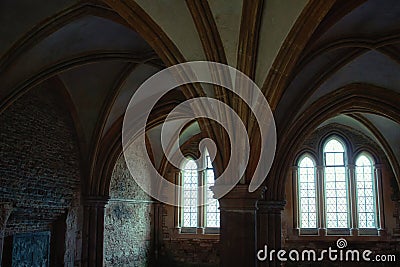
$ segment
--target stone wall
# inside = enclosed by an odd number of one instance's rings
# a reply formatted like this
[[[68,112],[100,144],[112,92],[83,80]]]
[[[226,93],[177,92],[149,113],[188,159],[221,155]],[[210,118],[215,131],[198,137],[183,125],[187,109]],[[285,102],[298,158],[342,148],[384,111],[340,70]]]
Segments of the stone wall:
[[[219,234],[202,234],[204,233],[194,234],[180,233],[179,226],[178,212],[177,208],[166,204],[162,204],[158,215],[159,219],[159,224],[158,226],[160,233],[156,235],[159,237],[157,249],[159,257],[158,258],[157,266],[170,267],[189,267],[193,266],[200,267],[215,267],[220,265],[220,245]],[[202,139],[207,136],[199,135],[194,139],[191,139],[190,142],[184,144],[181,150],[184,155],[196,158],[200,157],[199,144]],[[174,182],[180,170],[169,164],[166,166],[166,177],[169,181]]]
[[[45,83],[38,86],[22,97],[5,110],[0,116],[0,202],[10,202],[14,207],[6,226],[5,235],[9,236],[19,233],[28,233],[40,231],[50,231],[54,222],[65,215],[67,211],[71,209],[73,199],[80,195],[80,180],[79,151],[77,139],[73,121],[61,95],[57,94],[50,84]],[[80,254],[75,252],[75,245],[72,241],[68,250],[73,250],[72,254]],[[73,264],[75,259],[68,257]],[[70,225],[70,229],[79,227]],[[73,220],[74,225],[78,220]]]
[[[80,205],[80,199],[79,194],[73,201],[70,208],[68,210],[66,220],[65,243],[64,266],[67,267],[80,266],[82,246],[82,235],[81,237],[82,229],[82,221],[81,221],[83,217],[82,213],[82,209]]]
[[[161,252],[160,266],[180,266],[184,267],[189,266],[194,266],[198,267],[201,266],[208,267],[215,266],[219,266],[219,239],[213,239],[201,238],[191,237],[193,238],[164,239]]]
[[[152,231],[153,205],[149,196],[139,187],[131,176],[127,167],[123,156],[121,155],[116,164],[112,176],[110,190],[110,202],[106,207],[104,240],[104,266],[150,266],[152,258],[152,242],[153,238]],[[137,172],[143,172],[143,169]]]
[[[170,267],[180,266],[184,267],[188,266],[205,266],[203,267],[219,266],[220,254],[220,249],[219,234],[192,234],[180,233],[176,226],[175,227],[177,219],[173,217],[176,215],[174,207],[167,205],[162,205],[161,222],[162,236],[160,252],[159,265],[157,266],[172,266]]]

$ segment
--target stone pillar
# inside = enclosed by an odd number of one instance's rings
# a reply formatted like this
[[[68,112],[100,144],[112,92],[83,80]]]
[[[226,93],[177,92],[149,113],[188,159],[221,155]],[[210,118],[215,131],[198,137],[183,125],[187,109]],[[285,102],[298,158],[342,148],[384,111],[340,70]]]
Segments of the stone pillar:
[[[354,236],[358,236],[358,220],[357,205],[357,201],[356,194],[357,196],[356,187],[357,187],[355,173],[355,165],[349,164],[348,167],[348,186],[349,190],[348,194],[350,213],[349,211],[350,219],[350,235]]]
[[[324,166],[317,166],[316,173],[316,182],[317,186],[316,189],[318,209],[319,211],[317,215],[318,217],[318,235],[321,236],[326,236],[327,234],[325,213],[326,215],[325,206],[325,196],[323,192],[325,192],[325,183]]]
[[[0,267],[2,264],[2,257],[3,251],[4,237],[6,225],[8,219],[11,213],[13,208],[11,203],[5,202],[7,203],[0,203]]]
[[[380,236],[384,236],[387,234],[386,231],[384,212],[383,196],[382,175],[382,165],[380,164],[376,164],[375,167],[374,171],[375,175],[375,184],[376,200],[375,198],[376,203],[375,204],[377,208],[377,215],[376,222],[377,220],[378,235]]]
[[[104,224],[105,206],[108,202],[109,197],[101,196],[86,196],[83,201],[84,208],[83,223],[82,266],[86,267],[99,266],[103,266],[103,254],[104,232]]]
[[[276,250],[276,251],[282,248],[282,221],[281,217],[286,201],[275,201],[261,200],[257,202],[258,214],[258,236],[257,251],[264,249],[267,245],[267,251]],[[281,264],[276,258],[276,252],[272,260],[268,257],[265,261],[259,261],[257,266],[280,266]]]
[[[291,170],[292,174],[292,180],[293,188],[292,192],[293,222],[293,230],[292,234],[296,235],[297,237],[300,233],[300,220],[299,199],[299,193],[298,172],[298,166],[293,166]],[[262,205],[261,202],[260,205]]]
[[[256,212],[256,203],[261,198],[263,189],[252,193],[248,192],[248,185],[239,184],[226,195],[219,200],[220,206],[220,224],[221,266],[226,267],[240,267],[244,266],[249,267],[257,266],[256,255],[257,234],[256,231],[257,227]]]

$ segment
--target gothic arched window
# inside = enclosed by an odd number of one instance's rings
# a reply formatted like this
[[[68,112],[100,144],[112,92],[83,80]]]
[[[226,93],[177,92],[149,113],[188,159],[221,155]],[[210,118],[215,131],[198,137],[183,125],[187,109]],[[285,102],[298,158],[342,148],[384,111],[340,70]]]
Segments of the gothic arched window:
[[[306,155],[299,161],[298,177],[299,193],[300,219],[300,228],[317,228],[317,213],[316,190],[316,178],[315,163],[313,159]]]
[[[212,190],[210,189],[214,184],[215,178],[211,160],[208,152],[206,149],[204,155],[200,162],[204,166],[198,166],[194,160],[189,158],[187,160],[183,165],[182,170],[181,182],[182,186],[181,199],[182,203],[180,225],[187,232],[196,232],[195,228],[205,229],[203,233],[216,233],[220,225],[220,219],[219,204],[218,200],[214,199]],[[198,205],[202,202],[207,204],[205,205]],[[203,186],[204,190],[200,190],[201,186]]]
[[[324,168],[325,188],[324,197],[325,195],[326,217],[326,224],[327,228],[349,228],[348,211],[348,196],[346,171],[345,156],[345,151],[343,143],[336,138],[331,138],[325,145],[323,150],[324,158]]]
[[[357,208],[358,224],[360,228],[377,228],[377,213],[375,181],[374,172],[373,168],[374,164],[372,158],[368,154],[364,153],[358,157],[356,161],[356,172],[355,170],[356,182]]]
[[[182,188],[183,192],[182,193],[183,197],[182,198],[183,202],[182,219],[182,227],[197,227],[198,215],[197,209],[198,197],[198,168],[196,162],[190,158],[184,165],[183,169]]]
[[[300,233],[311,234],[316,234],[320,228],[328,234],[377,234],[380,228],[379,213],[380,209],[379,202],[378,186],[373,157],[368,153],[364,152],[357,154],[357,157],[353,157],[355,165],[349,164],[349,160],[352,156],[345,142],[337,136],[330,136],[323,144],[321,150],[316,153],[322,161],[319,165],[309,153],[302,154],[298,159],[295,183],[297,187],[295,198],[297,202],[296,210],[297,222],[296,228],[301,229]]]

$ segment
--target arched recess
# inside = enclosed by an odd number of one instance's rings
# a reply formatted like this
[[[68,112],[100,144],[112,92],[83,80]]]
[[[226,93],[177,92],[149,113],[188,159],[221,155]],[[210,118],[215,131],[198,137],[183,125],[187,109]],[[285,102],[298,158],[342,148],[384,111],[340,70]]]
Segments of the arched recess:
[[[291,122],[296,120],[298,115],[311,103],[318,91],[331,81],[345,69],[350,65],[358,61],[372,52],[375,52],[385,58],[394,62],[400,62],[398,56],[393,50],[391,44],[399,42],[398,35],[395,34],[381,39],[365,39],[364,41],[355,38],[341,39],[335,43],[329,44],[318,49],[310,54],[306,54],[293,71],[293,78],[289,84],[281,98],[276,110],[276,119],[280,129],[285,129]],[[377,84],[386,87],[377,81]],[[291,117],[291,120],[286,119]]]
[[[91,63],[106,61],[115,61],[131,63],[142,63],[159,58],[154,52],[149,53],[133,54],[127,53],[126,51],[110,50],[107,51],[89,51],[85,53],[62,58],[53,64],[46,66],[30,76],[23,80],[12,89],[10,94],[4,94],[4,101],[1,101],[0,112],[5,110],[33,87],[55,76],[60,73]],[[70,23],[89,15],[103,18],[127,26],[131,26],[115,12],[111,10],[106,6],[100,3],[79,3],[69,8],[38,24],[30,31],[19,40],[15,44],[1,59],[0,63],[2,67],[6,68],[25,52],[30,50],[36,45],[43,41],[53,33],[61,29]],[[165,65],[170,65],[179,62],[185,61],[173,44],[157,25],[153,22],[149,16],[143,11],[142,16],[137,16],[138,21],[134,25],[133,30],[138,31],[157,47],[165,47],[157,52],[166,60]],[[101,132],[107,118],[109,110],[114,103],[112,100],[118,93],[119,87],[118,83],[109,94],[111,100],[103,104],[100,116],[98,120],[96,132],[99,137],[92,144],[88,144],[87,153],[90,155],[82,158],[89,158],[93,163],[87,162],[89,171],[88,175],[84,175],[90,178],[85,180],[85,195],[96,195],[97,190],[91,191],[91,180],[98,179],[93,170],[97,164],[96,161],[99,156],[98,148],[100,143],[105,146],[110,145],[112,150],[113,145],[100,140]],[[202,95],[201,87],[194,87],[187,86],[181,90],[187,95],[193,96]],[[159,36],[161,44],[154,44],[152,37]],[[172,58],[180,60],[167,61]],[[146,28],[149,24],[152,29]],[[170,56],[162,56],[166,54]]]
[[[56,65],[52,66],[38,74],[32,82],[32,80],[28,80],[18,88],[15,90],[13,95],[9,97],[7,101],[2,102],[0,108],[0,114],[4,112],[14,103],[27,94],[38,84],[50,82],[64,89],[61,91],[67,100],[70,111],[75,123],[79,139],[82,163],[85,177],[82,182],[83,191],[85,195],[92,195],[92,192],[88,191],[91,183],[92,177],[98,177],[92,171],[93,166],[98,163],[95,162],[91,165],[89,160],[86,160],[88,153],[91,160],[96,159],[99,152],[97,150],[91,151],[91,147],[86,144],[79,118],[69,92],[57,74],[64,72],[82,65],[99,62],[119,60],[134,64],[142,62],[142,59],[137,60],[134,55],[129,55],[110,52],[107,53],[96,51],[87,55],[70,58],[60,62]],[[114,102],[110,101],[103,105],[99,120],[100,124],[103,125],[105,121],[109,107]],[[102,141],[102,148],[113,149],[113,143],[104,143],[107,138]],[[112,99],[114,95],[118,93],[118,87],[116,87],[109,93],[110,97],[106,99]],[[102,126],[99,127],[98,131],[100,136]]]
[[[122,137],[122,131],[123,117],[120,117],[107,132],[100,142],[99,147],[98,156],[95,161],[95,165],[93,166],[91,179],[87,189],[88,196],[100,196],[106,198],[109,196],[110,184],[113,170],[118,158],[123,151],[121,139]],[[148,130],[149,130],[160,125],[167,116],[168,112],[157,113],[153,114],[148,122]],[[202,139],[208,136],[203,132],[193,136],[180,146],[181,150],[190,147],[194,151],[193,143],[198,144]],[[168,169],[168,161],[164,156],[158,169],[161,175],[166,176]],[[150,143],[151,141],[147,135],[146,138],[146,144],[147,152],[151,161],[154,163],[153,148]],[[218,152],[214,162],[217,171],[221,165],[221,159],[218,157]],[[173,109],[174,105],[170,105],[163,108],[167,111]]]
[[[400,110],[398,104],[400,100],[400,95],[396,92],[372,85],[366,84],[349,84],[323,97],[311,105],[288,130],[284,136],[279,140],[275,163],[270,173],[267,183],[268,188],[266,195],[268,199],[277,200],[283,200],[284,196],[287,173],[290,167],[287,162],[293,162],[294,156],[292,152],[297,150],[306,137],[319,125],[326,120],[339,114],[345,114],[357,112],[362,112],[376,114],[386,117],[398,123],[400,122]],[[400,170],[398,164],[397,159],[389,157],[392,155],[387,155],[397,179],[399,179]]]
[[[75,261],[79,261],[79,234],[81,227],[79,220],[79,210],[81,190],[81,181],[84,171],[82,164],[82,155],[79,142],[79,136],[73,116],[74,111],[65,88],[57,79],[53,78],[36,86],[28,93],[16,101],[4,112],[0,114],[1,134],[0,149],[1,153],[0,174],[0,182],[2,189],[1,202],[10,202],[14,207],[7,224],[6,235],[25,233],[29,236],[41,231],[50,231],[51,240],[49,245],[51,265],[57,266],[63,264],[73,265]],[[37,244],[30,244],[33,251]],[[23,247],[21,253],[28,253]]]
[[[146,212],[148,218],[154,218],[155,221],[160,220],[161,216],[154,208],[153,200],[138,188],[137,184],[133,180],[129,173],[122,153],[121,136],[121,132],[123,117],[120,117],[113,125],[100,142],[98,156],[92,177],[97,179],[91,180],[90,191],[90,195],[86,199],[92,198],[96,201],[102,200],[105,203],[104,224],[98,221],[102,218],[99,217],[97,222],[91,221],[90,215],[84,219],[84,228],[88,228],[92,236],[86,242],[90,243],[92,238],[96,238],[99,242],[104,240],[104,249],[103,244],[97,244],[97,251],[105,251],[104,258],[104,262],[107,266],[113,260],[118,260],[119,264],[124,260],[116,255],[119,253],[114,253],[115,248],[110,241],[113,235],[117,236],[122,233],[113,227],[111,221],[122,227],[129,227],[123,222],[122,218],[129,213],[134,217],[138,215],[136,211],[140,210],[144,212],[142,218]],[[147,198],[145,199],[129,199],[132,194],[123,195],[128,199],[114,199],[122,192],[113,191],[116,180],[115,171],[117,164],[121,174],[121,166],[125,166],[123,171],[124,181],[128,177],[131,181],[124,185],[136,184],[131,190],[141,191]],[[149,130],[159,125],[168,114],[156,112],[150,119],[149,124]],[[200,133],[187,140],[181,147],[191,146],[191,150],[193,150],[193,146],[197,146],[200,140],[205,137],[204,133]],[[127,240],[137,240],[138,235],[131,233],[126,233],[120,240],[121,244],[126,244]],[[160,242],[157,236],[159,233],[150,231],[151,239],[146,241],[158,248],[157,242]],[[147,150],[143,153],[148,153],[150,158],[154,162],[152,148],[149,144],[149,138],[147,138]],[[138,254],[136,250],[124,245],[123,250],[127,252],[130,256]],[[167,164],[164,158],[159,171],[162,175],[167,175],[165,165]],[[98,252],[96,258],[90,255],[90,251],[87,251],[87,257],[91,257],[99,263],[103,259]],[[135,214],[131,213],[131,205],[139,205],[139,201],[142,208],[136,209]],[[147,221],[144,222],[146,231],[153,226]],[[174,105],[164,106],[166,112],[175,106]],[[154,255],[148,255],[147,260],[152,261]],[[118,217],[120,209],[127,212],[120,214],[122,217]],[[139,171],[146,171],[142,163],[143,170]],[[128,201],[131,204],[122,204]],[[134,159],[138,159],[137,155]]]
[[[118,180],[118,174],[113,175],[113,172],[118,169],[119,174],[123,174],[124,178],[129,179],[130,175],[126,165],[122,151],[122,145],[121,138],[123,117],[120,117],[111,127],[99,143],[99,148],[91,174],[88,186],[85,191],[84,199],[83,203],[85,207],[83,222],[84,234],[82,252],[82,256],[85,266],[103,266],[103,263],[110,267],[111,261],[116,260],[119,264],[132,262],[132,258],[127,258],[125,263],[123,258],[116,256],[119,253],[114,253],[117,248],[110,246],[107,247],[108,251],[104,255],[104,243],[105,227],[110,230],[110,218],[117,220],[117,224],[127,226],[123,220],[118,218],[118,208],[128,208],[123,204],[115,202],[119,195],[124,193],[119,190],[111,190],[112,181]],[[130,232],[123,241],[124,248],[130,257],[137,254],[137,251],[132,251],[126,243],[137,237]],[[110,245],[109,240],[113,231],[108,231],[106,238],[107,245]],[[137,186],[128,190],[140,190],[134,181],[123,186],[135,184]],[[149,230],[147,223],[151,216],[146,216],[146,231]],[[151,157],[152,153],[148,145],[146,151]],[[122,234],[117,228],[115,234]],[[122,198],[122,202],[131,200]],[[142,211],[147,212],[149,207]],[[147,198],[142,201],[150,201]],[[132,211],[131,207],[127,209]],[[143,191],[143,195],[147,196]]]
[[[146,151],[134,150],[134,162],[130,162],[131,166],[128,170],[125,154],[120,153],[117,159],[111,174],[110,183],[109,198],[108,203],[105,207],[104,230],[104,266],[131,266],[132,264],[136,266],[148,266],[154,259],[154,239],[156,234],[155,227],[155,203],[149,195],[140,188],[131,174],[131,170],[135,171],[134,175],[147,179],[149,175],[145,163],[145,157],[142,153],[147,153]]]
[[[30,31],[17,41],[1,59],[0,64],[3,68],[8,66],[25,51],[27,51],[56,31],[62,28],[69,23],[85,16],[92,15],[102,17],[126,26],[130,26],[134,31],[139,33],[147,42],[155,48],[157,53],[164,61],[167,66],[186,61],[172,42],[156,23],[135,3],[132,4],[136,14],[134,24],[128,19],[126,21],[115,12],[102,3],[78,3],[46,20],[38,24]],[[79,65],[88,63],[90,60],[94,61],[103,59],[108,60],[127,60],[131,62],[142,62],[146,60],[151,60],[155,55],[146,55],[139,58],[134,58],[130,55],[107,51],[108,52],[96,52],[92,55],[79,56],[60,62],[41,71],[17,86],[10,95],[6,95],[6,101],[2,101],[1,110],[4,110],[33,86],[41,82],[58,73]],[[186,86],[182,90],[186,96],[196,96],[203,95],[201,87],[197,86]]]

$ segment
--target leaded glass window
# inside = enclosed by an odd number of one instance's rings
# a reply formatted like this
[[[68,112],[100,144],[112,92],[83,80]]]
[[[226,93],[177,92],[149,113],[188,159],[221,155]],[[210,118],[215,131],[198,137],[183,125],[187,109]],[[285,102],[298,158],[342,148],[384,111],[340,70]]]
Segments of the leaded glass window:
[[[345,150],[343,145],[338,139],[331,139],[325,144],[324,151],[324,156],[325,166],[324,170],[325,174],[325,194],[326,218],[327,228],[349,228],[348,211],[347,180],[345,162]]]
[[[194,160],[188,160],[184,166],[183,171],[182,187],[183,189],[183,209],[182,214],[183,219],[182,226],[185,227],[197,227],[198,215],[197,207],[198,203],[198,169],[196,164]]]
[[[206,163],[205,161],[206,167],[205,172],[206,190],[206,195],[207,199],[206,202],[207,204],[205,208],[206,210],[206,227],[219,227],[220,225],[220,219],[219,204],[218,200],[213,198],[213,193],[210,187],[214,185],[215,182],[214,173],[210,157],[207,151],[206,154]]]
[[[316,194],[316,186],[315,163],[310,157],[306,156],[300,160],[298,168],[299,201],[300,211],[300,228],[317,228],[317,217]]]
[[[363,154],[357,158],[356,163],[356,180],[357,202],[358,224],[358,228],[376,228],[376,199],[374,187],[374,181],[373,162],[371,158],[367,155]]]
[[[210,228],[205,231],[207,233],[217,233],[217,229],[220,225],[220,219],[219,204],[218,200],[213,198],[213,193],[211,188],[215,183],[215,178],[211,160],[208,152],[206,149],[200,162],[201,166],[197,166],[196,162],[192,159],[188,159],[183,166],[182,171],[182,189],[181,196],[182,206],[180,216],[180,226],[184,228],[194,228],[198,227],[203,228]],[[194,229],[183,229],[188,232],[194,232]],[[199,200],[204,200],[205,205],[200,205],[201,201]]]
[[[353,162],[352,150],[347,148],[341,138],[334,136],[328,138],[318,156],[314,158],[307,153],[301,156],[297,163],[297,175],[296,173],[297,190],[293,191],[296,195],[297,203],[298,224],[295,226],[304,230],[299,232],[302,235],[314,235],[319,233],[316,228],[320,227],[327,229],[327,234],[351,234],[350,228],[354,229],[359,228],[358,235],[365,235],[378,234],[378,229],[381,223],[379,219],[380,214],[378,185],[376,181],[379,172],[375,172],[375,163],[372,156],[369,153],[363,152],[354,159],[355,165],[349,164],[348,159]],[[322,162],[318,162],[320,158]]]

